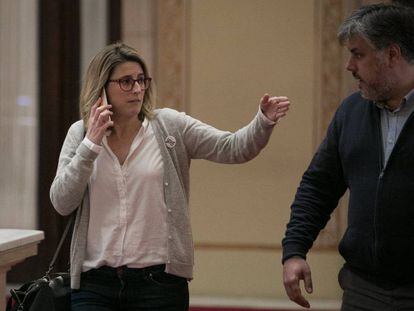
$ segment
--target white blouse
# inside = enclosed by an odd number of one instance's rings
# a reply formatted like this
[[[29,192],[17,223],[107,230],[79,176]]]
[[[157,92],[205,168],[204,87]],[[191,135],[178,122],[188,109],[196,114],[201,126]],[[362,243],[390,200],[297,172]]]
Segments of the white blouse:
[[[82,272],[105,265],[115,267],[126,265],[132,268],[140,268],[152,265],[165,263],[167,256],[167,241],[166,206],[164,201],[163,178],[163,163],[159,147],[152,128],[145,118],[141,128],[134,139],[124,164],[121,166],[117,158],[108,145],[105,136],[103,140],[103,146],[97,146],[85,137],[84,141],[90,149],[99,153],[94,163],[93,171],[88,184],[90,199],[90,216],[87,240],[86,256],[82,268]]]

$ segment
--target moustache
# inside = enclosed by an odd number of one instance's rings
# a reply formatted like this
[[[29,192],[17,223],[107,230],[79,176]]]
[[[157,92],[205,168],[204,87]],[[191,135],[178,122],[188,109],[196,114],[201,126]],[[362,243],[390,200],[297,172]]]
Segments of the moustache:
[[[356,73],[352,73],[353,77],[357,80],[358,80],[362,81],[361,77],[357,74]]]

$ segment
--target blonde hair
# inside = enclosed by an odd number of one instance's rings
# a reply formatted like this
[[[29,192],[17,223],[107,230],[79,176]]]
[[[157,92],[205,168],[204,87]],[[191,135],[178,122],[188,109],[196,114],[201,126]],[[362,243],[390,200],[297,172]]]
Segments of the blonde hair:
[[[101,95],[102,90],[106,85],[115,67],[122,63],[129,61],[137,62],[141,66],[145,76],[149,77],[148,69],[143,59],[134,48],[131,47],[119,42],[107,46],[97,54],[94,56],[89,65],[84,79],[84,83],[80,95],[79,108],[80,116],[83,120],[85,127],[87,127],[91,108]],[[152,118],[155,104],[155,101],[151,84],[148,89],[146,89],[141,110],[138,115],[139,120],[143,121],[145,117]]]

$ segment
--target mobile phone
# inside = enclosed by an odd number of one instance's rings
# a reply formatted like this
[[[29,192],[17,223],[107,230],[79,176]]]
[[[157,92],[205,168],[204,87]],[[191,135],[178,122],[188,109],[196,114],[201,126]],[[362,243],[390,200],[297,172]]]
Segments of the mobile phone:
[[[103,88],[101,94],[102,102],[101,100],[101,105],[107,105],[108,103],[107,99],[106,92],[105,88]]]
[[[105,89],[104,87],[101,94],[102,102],[101,100],[101,105],[107,105],[108,103]],[[111,129],[107,129],[107,131],[105,133],[106,136],[109,136],[111,133],[112,132]],[[109,115],[109,120],[111,120],[111,118]]]

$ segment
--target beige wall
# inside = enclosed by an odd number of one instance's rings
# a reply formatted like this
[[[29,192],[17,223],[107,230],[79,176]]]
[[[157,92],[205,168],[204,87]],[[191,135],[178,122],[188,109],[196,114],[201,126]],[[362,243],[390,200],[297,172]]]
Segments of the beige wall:
[[[315,20],[314,1],[302,0],[212,0],[206,1],[194,0],[189,7],[189,91],[187,105],[189,114],[222,129],[235,130],[249,122],[257,110],[260,97],[266,92],[276,95],[288,95],[293,103],[289,115],[276,128],[268,146],[255,160],[243,165],[222,165],[201,161],[192,161],[191,206],[196,253],[195,279],[191,284],[191,294],[285,298],[281,279],[280,244],[289,215],[289,208],[300,178],[312,155],[314,148],[314,80],[316,75],[314,67],[315,35],[314,28]],[[311,254],[309,260],[312,266],[315,285],[314,298],[340,299],[336,275],[342,261],[335,251],[320,251]]]
[[[167,106],[182,110],[203,121],[222,129],[235,130],[247,124],[257,112],[259,100],[264,93],[289,96],[292,104],[288,117],[277,126],[267,148],[254,161],[241,165],[222,165],[197,160],[192,162],[191,177],[191,211],[196,252],[195,277],[190,286],[191,295],[287,299],[283,288],[280,244],[290,212],[290,205],[302,174],[311,159],[326,118],[325,108],[319,99],[325,94],[322,88],[326,81],[320,78],[331,71],[320,46],[327,45],[327,54],[337,67],[338,59],[335,38],[322,36],[320,30],[326,24],[335,32],[331,23],[342,19],[343,5],[349,0],[184,0],[123,0],[123,22],[132,24],[124,27],[123,39],[148,55],[159,90],[159,107]],[[312,250],[308,258],[312,269],[315,291],[311,299],[340,299],[341,292],[337,283],[337,273],[343,263],[335,248]],[[323,247],[337,240],[337,222],[333,222]],[[135,18],[138,9],[140,14],[146,9],[148,18]],[[337,105],[340,95],[330,105]]]
[[[266,92],[275,95],[288,95],[293,103],[288,117],[277,126],[268,146],[257,159],[244,165],[220,165],[202,161],[193,161],[191,202],[196,241],[279,244],[289,212],[288,207],[294,193],[299,178],[312,152],[313,76],[313,7],[311,1],[285,1],[214,0],[192,2],[191,13],[191,44],[190,91],[188,103],[190,115],[222,129],[235,130],[249,122],[257,111],[260,98]]]

